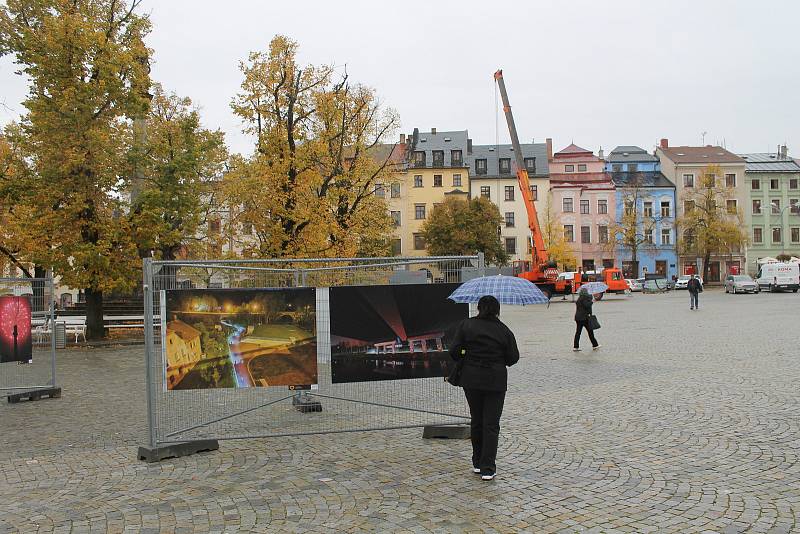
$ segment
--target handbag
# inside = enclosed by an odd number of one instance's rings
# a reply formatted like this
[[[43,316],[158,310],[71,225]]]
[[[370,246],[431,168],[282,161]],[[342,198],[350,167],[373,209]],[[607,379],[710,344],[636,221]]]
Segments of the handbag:
[[[596,330],[601,328],[601,326],[596,316],[596,315],[593,314],[588,317],[588,325],[591,330]]]
[[[455,363],[450,373],[444,380],[454,386],[460,387],[462,378],[464,364],[466,357],[466,349],[462,348],[460,350],[460,357]]]

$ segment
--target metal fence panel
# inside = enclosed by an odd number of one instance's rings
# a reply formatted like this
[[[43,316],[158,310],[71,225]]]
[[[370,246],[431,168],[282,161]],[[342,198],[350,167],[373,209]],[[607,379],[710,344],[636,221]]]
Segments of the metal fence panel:
[[[54,314],[54,287],[52,278],[0,278],[0,296],[9,296],[22,297],[30,301],[31,316],[32,363],[5,362],[0,364],[0,398],[22,391],[54,387],[56,382],[55,339],[53,334]]]
[[[404,283],[396,273],[421,271],[429,283],[460,282],[463,268],[483,269],[483,256],[460,257],[314,259],[163,262],[146,260],[144,268],[145,326],[150,446],[205,439],[231,439],[417,427],[434,424],[456,424],[468,421],[468,411],[462,392],[439,378],[393,380],[333,384],[331,378],[331,347],[329,293],[327,288],[332,286]],[[323,406],[320,412],[302,412],[293,405],[293,401],[302,400],[307,394],[291,391],[286,387],[227,388],[167,391],[162,326],[166,320],[164,297],[167,290],[195,288],[272,288],[276,287],[316,287],[316,306],[318,389],[306,393]]]

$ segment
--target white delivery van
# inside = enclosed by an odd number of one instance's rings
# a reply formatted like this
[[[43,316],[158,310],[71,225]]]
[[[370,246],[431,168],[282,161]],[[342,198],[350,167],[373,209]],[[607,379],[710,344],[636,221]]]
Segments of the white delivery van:
[[[796,263],[770,263],[761,265],[755,280],[761,290],[779,291],[780,290],[790,290],[796,293],[800,287],[800,264]]]

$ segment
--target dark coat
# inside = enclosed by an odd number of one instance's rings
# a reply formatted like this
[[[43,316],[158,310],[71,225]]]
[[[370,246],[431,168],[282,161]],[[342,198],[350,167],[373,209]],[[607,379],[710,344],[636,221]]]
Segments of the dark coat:
[[[450,355],[455,361],[464,356],[464,365],[461,377],[461,387],[491,391],[507,391],[507,367],[519,362],[519,353],[515,338],[510,329],[497,318],[479,318],[475,317],[463,320],[458,327],[450,346]]]
[[[689,292],[693,293],[697,293],[702,292],[702,285],[698,278],[691,278],[687,283],[687,288]]]
[[[581,294],[576,302],[576,310],[574,318],[576,322],[580,322],[587,321],[589,316],[592,315],[593,297],[588,294]]]

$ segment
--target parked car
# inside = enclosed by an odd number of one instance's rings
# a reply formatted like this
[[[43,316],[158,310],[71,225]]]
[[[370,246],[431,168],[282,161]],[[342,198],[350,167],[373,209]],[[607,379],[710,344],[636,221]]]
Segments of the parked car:
[[[631,292],[641,292],[643,286],[641,282],[637,279],[626,279],[626,282]]]
[[[674,289],[687,289],[688,282],[691,278],[691,275],[680,275],[674,285]],[[698,277],[702,287],[703,283],[702,278]]]
[[[728,275],[725,281],[725,293],[758,293],[760,289],[757,283],[748,275]]]

